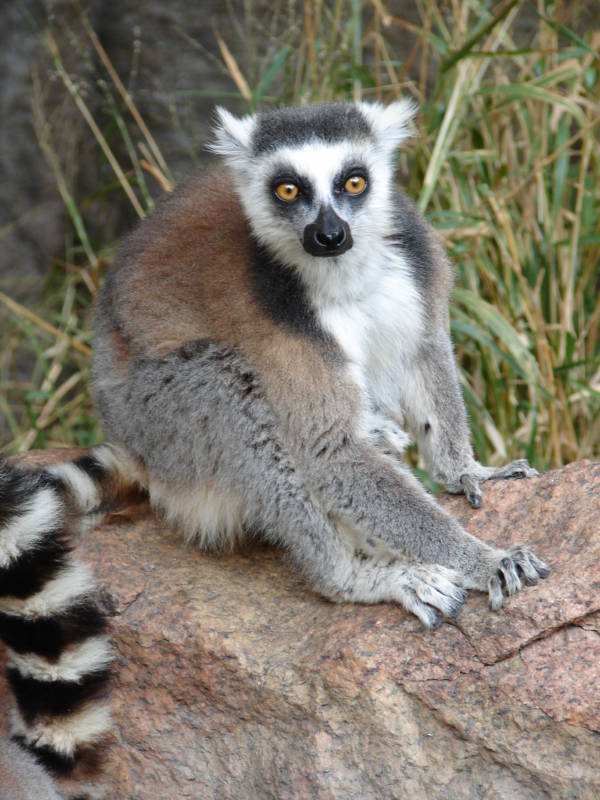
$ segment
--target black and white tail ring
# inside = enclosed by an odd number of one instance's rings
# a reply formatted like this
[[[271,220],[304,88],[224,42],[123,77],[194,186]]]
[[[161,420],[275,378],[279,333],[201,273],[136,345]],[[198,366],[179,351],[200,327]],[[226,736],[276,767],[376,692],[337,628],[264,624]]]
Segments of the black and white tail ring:
[[[122,467],[115,449],[103,446],[72,462],[32,471],[0,461],[0,637],[7,648],[7,676],[16,701],[11,717],[11,736],[53,772],[67,776],[84,760],[96,760],[97,749],[111,731],[111,717],[107,696],[112,650],[105,616],[91,570],[74,555],[73,549],[80,522],[85,514],[97,509],[122,488],[128,464]]]

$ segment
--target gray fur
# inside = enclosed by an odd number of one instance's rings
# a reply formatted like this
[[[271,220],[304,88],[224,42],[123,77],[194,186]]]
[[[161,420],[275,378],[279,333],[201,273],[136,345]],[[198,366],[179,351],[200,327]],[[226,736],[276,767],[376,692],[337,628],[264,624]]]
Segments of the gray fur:
[[[261,113],[257,117],[257,123],[252,134],[252,149],[256,155],[280,148],[284,145],[298,146],[314,139],[321,139],[328,142],[347,140],[353,138],[368,138],[373,136],[371,127],[358,108],[344,103],[335,103],[301,108],[284,108]]]
[[[309,469],[311,476],[297,466],[310,459],[319,428],[312,427],[299,439],[289,430],[290,442],[286,445],[272,410],[247,366],[232,353],[211,342],[197,342],[180,352],[140,363],[129,381],[105,396],[101,391],[97,398],[107,426],[132,454],[144,461],[149,471],[175,487],[215,481],[221,486],[243,496],[248,525],[272,543],[284,545],[294,563],[317,591],[332,599],[371,602],[396,600],[409,608],[429,627],[437,623],[437,608],[446,615],[456,613],[465,597],[457,574],[432,563],[413,567],[415,553],[390,552],[384,563],[362,558],[329,519],[340,509],[360,520],[346,494],[354,488],[342,482],[332,493],[323,484],[327,470],[344,467],[342,454],[319,461],[319,470]],[[335,425],[335,419],[322,417],[321,425]],[[347,458],[355,456],[352,450],[341,448]],[[320,503],[314,500],[314,492],[319,492]],[[308,422],[301,413],[297,421]],[[375,493],[370,489],[367,504]]]
[[[97,397],[107,428],[153,473],[171,485],[181,487],[213,481],[243,496],[248,524],[271,542],[284,545],[295,564],[316,590],[330,598],[367,602],[397,600],[430,626],[437,622],[436,608],[446,614],[455,614],[464,598],[461,586],[491,591],[490,580],[501,573],[514,575],[516,562],[535,580],[535,561],[524,547],[516,555],[486,545],[462,530],[458,523],[432,500],[406,469],[348,435],[339,406],[322,407],[317,418],[307,409],[297,408],[297,415],[278,420],[252,372],[236,355],[212,342],[198,342],[163,358],[140,362],[128,381]],[[387,563],[359,557],[331,520],[345,521],[372,540],[382,542],[391,549]],[[507,584],[510,594],[518,588],[515,582]]]
[[[425,338],[418,357],[417,371],[422,393],[404,392],[403,401],[411,434],[419,446],[419,450],[432,477],[452,493],[465,493],[471,505],[479,508],[481,501],[480,484],[490,479],[522,477],[535,477],[538,473],[523,459],[498,468],[486,467],[475,461],[471,444],[466,412],[458,380],[450,337],[444,326],[433,330],[431,335]]]
[[[124,376],[118,373],[107,334],[125,321],[114,318],[119,299],[119,263],[102,293],[97,319],[95,391],[106,433],[147,468],[150,495],[171,520],[190,526],[190,508],[177,508],[199,488],[219,506],[219,491],[240,510],[240,525],[284,546],[297,567],[316,590],[330,598],[367,602],[389,600],[401,603],[431,628],[438,622],[438,613],[455,614],[464,598],[464,587],[487,591],[493,610],[503,605],[503,586],[509,595],[550,572],[527,548],[499,549],[477,540],[441,509],[390,450],[389,439],[403,446],[406,426],[416,441],[433,477],[453,492],[465,492],[472,506],[481,503],[480,483],[491,478],[533,476],[525,461],[497,469],[481,466],[474,458],[450,340],[446,326],[451,270],[435,239],[410,202],[391,191],[391,142],[400,141],[403,134],[389,132],[394,119],[405,122],[408,107],[400,103],[397,108],[337,106],[281,111],[238,121],[223,111],[218,149],[229,163],[252,233],[271,256],[263,283],[254,281],[260,305],[274,324],[317,342],[330,374],[328,386],[302,385],[287,393],[280,384],[293,379],[294,367],[284,349],[274,350],[267,364],[249,361],[242,352],[214,338],[191,343],[158,359],[140,355]],[[360,154],[370,159],[373,189],[360,206],[350,199],[347,217],[356,240],[354,248],[324,265],[298,247],[298,231],[289,225],[282,234],[282,215],[271,190],[269,167],[280,146],[300,148],[302,161],[310,171],[309,141],[320,141],[315,163],[335,176],[336,164],[329,165],[321,147],[333,141],[344,159],[352,154],[354,136],[362,137]],[[292,323],[273,271],[291,269],[302,312]],[[322,202],[336,202],[336,187],[314,176]],[[370,339],[353,341],[353,326],[376,328]],[[159,220],[151,237],[169,236],[169,215]],[[144,232],[141,228],[134,241],[143,248]],[[372,151],[365,151],[364,136],[372,137]],[[127,260],[135,259],[135,247],[128,247]],[[202,539],[206,545],[218,541],[211,535]],[[202,529],[202,509],[198,507],[198,529]]]
[[[404,193],[398,190],[394,196],[395,218],[394,234],[389,239],[407,256],[414,279],[425,297],[430,296],[435,291],[432,285],[435,273],[434,265],[435,259],[432,249],[431,234],[424,220],[420,215],[416,206]]]

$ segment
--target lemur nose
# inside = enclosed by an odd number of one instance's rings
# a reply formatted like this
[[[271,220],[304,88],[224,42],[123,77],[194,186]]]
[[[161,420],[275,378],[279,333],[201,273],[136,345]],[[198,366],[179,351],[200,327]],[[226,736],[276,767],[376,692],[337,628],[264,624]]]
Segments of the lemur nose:
[[[325,205],[320,208],[317,218],[304,229],[303,245],[305,250],[313,256],[339,256],[352,247],[353,243],[352,235],[348,223],[336,214],[333,208],[329,205]]]
[[[343,228],[340,228],[335,230],[326,230],[320,229],[315,232],[315,239],[317,243],[328,248],[328,249],[332,250],[342,245],[346,238],[346,234]]]

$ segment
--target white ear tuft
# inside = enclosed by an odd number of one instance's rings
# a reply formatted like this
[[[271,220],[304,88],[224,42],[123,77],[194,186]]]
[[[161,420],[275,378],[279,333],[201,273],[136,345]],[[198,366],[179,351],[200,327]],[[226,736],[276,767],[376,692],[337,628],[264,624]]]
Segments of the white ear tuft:
[[[248,115],[241,118],[236,117],[222,107],[216,107],[217,122],[214,130],[215,140],[207,147],[213,152],[224,157],[229,162],[234,164],[238,160],[245,160],[249,151],[252,132],[255,124],[255,117]]]
[[[359,107],[371,125],[375,134],[386,151],[391,152],[397,149],[401,142],[413,134],[411,122],[418,110],[417,106],[411,99],[404,99],[385,106],[379,103],[360,103]]]

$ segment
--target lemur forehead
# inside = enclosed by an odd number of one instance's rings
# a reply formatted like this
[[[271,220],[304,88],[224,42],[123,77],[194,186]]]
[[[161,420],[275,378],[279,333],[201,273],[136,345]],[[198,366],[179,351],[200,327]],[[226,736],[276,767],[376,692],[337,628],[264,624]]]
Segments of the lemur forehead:
[[[252,134],[252,148],[255,155],[263,154],[285,146],[298,147],[316,139],[330,144],[347,140],[365,139],[373,137],[373,132],[366,118],[356,106],[343,103],[337,103],[299,108],[287,108],[259,114],[256,119],[256,124]]]

